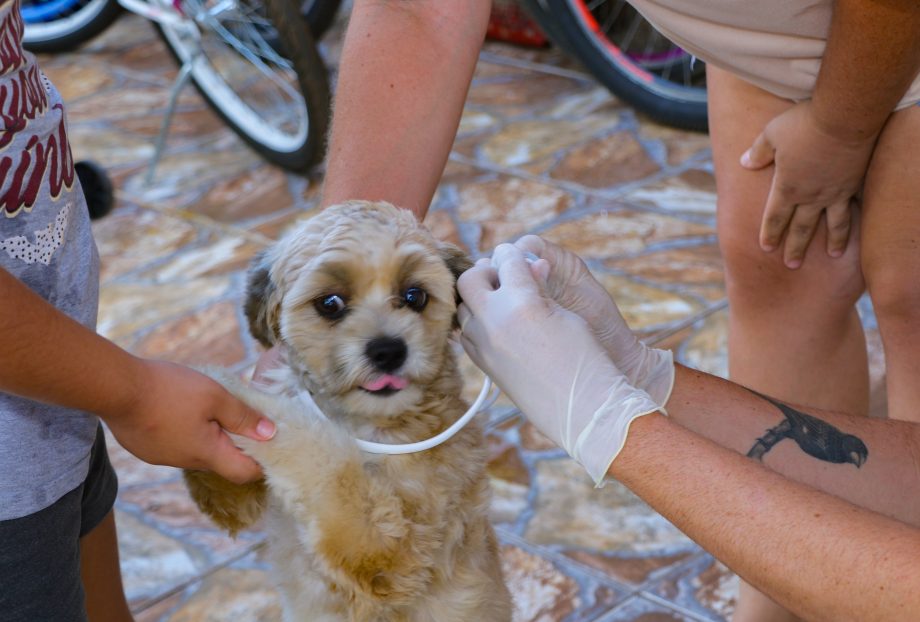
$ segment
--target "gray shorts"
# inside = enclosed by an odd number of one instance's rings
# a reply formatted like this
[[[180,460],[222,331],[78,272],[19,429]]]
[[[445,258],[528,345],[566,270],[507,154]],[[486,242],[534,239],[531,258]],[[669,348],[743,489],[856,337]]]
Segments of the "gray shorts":
[[[117,491],[117,479],[107,455],[103,430],[100,424],[92,450],[88,475],[83,483],[47,508],[25,517],[0,522],[0,622],[86,622],[83,588],[80,575],[79,540],[101,522],[113,507]]]

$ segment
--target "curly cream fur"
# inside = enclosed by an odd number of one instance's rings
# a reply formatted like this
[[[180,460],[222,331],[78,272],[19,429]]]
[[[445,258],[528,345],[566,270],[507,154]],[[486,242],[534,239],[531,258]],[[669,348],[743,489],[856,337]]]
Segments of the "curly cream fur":
[[[470,262],[458,249],[438,242],[407,212],[382,203],[354,202],[330,208],[294,230],[266,253],[252,272],[253,299],[246,306],[254,332],[261,340],[281,346],[288,365],[279,371],[274,394],[261,393],[230,377],[214,374],[227,388],[274,420],[279,428],[274,440],[261,443],[238,437],[239,446],[262,464],[267,478],[267,498],[257,485],[246,489],[214,481],[214,475],[189,475],[192,497],[220,524],[234,530],[251,523],[265,504],[270,559],[283,596],[287,621],[506,622],[511,616],[510,598],[502,578],[496,538],[487,518],[489,493],[482,423],[475,420],[450,440],[433,450],[395,457],[360,453],[352,439],[356,437],[388,443],[412,442],[433,436],[461,416],[467,407],[459,397],[461,381],[448,339],[455,317],[454,280]],[[366,394],[359,385],[371,372],[360,345],[381,334],[401,336],[410,348],[403,369],[410,386],[389,397]],[[334,291],[347,293],[350,310],[346,320],[334,324],[316,314],[311,300]],[[421,314],[401,306],[395,296],[408,285],[423,285],[430,298]],[[316,404],[296,395],[311,392]]]

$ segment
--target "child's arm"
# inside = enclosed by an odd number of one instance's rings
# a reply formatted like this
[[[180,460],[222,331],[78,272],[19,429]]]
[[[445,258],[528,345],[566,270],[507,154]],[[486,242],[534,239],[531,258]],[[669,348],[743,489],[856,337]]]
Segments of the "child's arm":
[[[257,464],[238,450],[223,429],[259,440],[269,438],[275,431],[270,421],[232,396],[214,381],[190,369],[162,362],[139,359],[60,312],[7,272],[0,268],[0,390],[39,401],[96,413],[104,419],[121,444],[146,462],[198,469],[213,470],[232,481],[240,483],[258,478],[262,474]]]

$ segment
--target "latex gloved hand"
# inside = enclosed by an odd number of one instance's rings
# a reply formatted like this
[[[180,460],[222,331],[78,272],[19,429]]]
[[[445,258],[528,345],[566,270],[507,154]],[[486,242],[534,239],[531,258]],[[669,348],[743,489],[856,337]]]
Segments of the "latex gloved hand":
[[[544,295],[521,251],[513,246],[504,244],[495,249],[492,262],[481,260],[459,278],[458,287],[463,301],[458,312],[462,330],[461,342],[473,361],[494,380],[535,426],[583,466],[597,485],[601,485],[610,465],[623,447],[631,422],[638,417],[655,412],[660,408],[644,391],[634,388],[610,359],[584,320]]]
[[[537,236],[529,235],[517,241],[515,246],[546,261],[533,264],[532,271],[543,283],[543,291],[558,304],[584,319],[613,362],[626,376],[630,384],[648,393],[662,411],[671,395],[675,375],[673,357],[670,351],[650,348],[637,339],[626,323],[608,292],[592,275],[579,256]]]

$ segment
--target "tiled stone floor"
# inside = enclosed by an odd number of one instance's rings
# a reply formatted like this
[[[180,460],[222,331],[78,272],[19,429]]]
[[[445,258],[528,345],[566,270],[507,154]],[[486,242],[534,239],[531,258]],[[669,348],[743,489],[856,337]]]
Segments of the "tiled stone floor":
[[[527,232],[538,232],[579,252],[617,298],[629,323],[651,341],[672,348],[682,362],[718,374],[726,374],[726,302],[715,232],[715,199],[708,137],[668,129],[638,117],[557,53],[488,44],[483,51],[458,138],[427,221],[437,234],[467,247],[474,256]],[[41,58],[45,71],[59,87],[69,105],[72,142],[77,159],[91,158],[107,166],[119,190],[117,210],[93,226],[103,261],[99,331],[135,353],[189,364],[216,363],[241,372],[251,368],[260,351],[247,332],[240,308],[246,262],[291,223],[316,209],[321,172],[305,180],[264,164],[210,112],[192,88],[186,91],[153,187],[144,187],[143,178],[175,65],[147,23],[126,15],[107,33],[77,53]],[[516,601],[515,622],[721,620],[732,611],[737,578],[616,482],[596,492],[580,469],[545,441],[502,400],[491,412],[493,517],[501,538],[507,577]],[[209,524],[191,505],[175,469],[144,465],[109,440],[122,485],[116,507],[126,589],[139,622],[278,621],[278,598],[266,577],[261,534],[253,530],[232,541]],[[334,69],[342,25],[325,40],[324,51]],[[467,362],[468,392],[477,391],[476,370]]]

